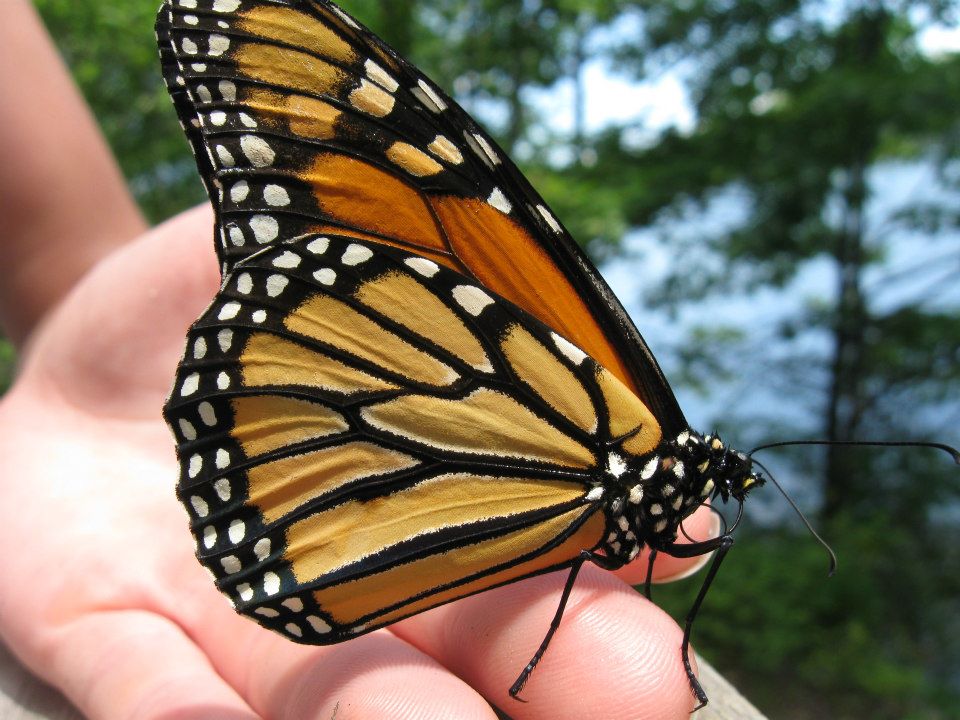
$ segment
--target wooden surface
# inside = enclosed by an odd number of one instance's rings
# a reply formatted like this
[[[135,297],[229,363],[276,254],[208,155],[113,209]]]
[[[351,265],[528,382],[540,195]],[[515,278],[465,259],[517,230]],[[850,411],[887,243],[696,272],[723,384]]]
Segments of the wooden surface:
[[[716,669],[702,658],[698,656],[699,678],[709,698],[709,702],[707,706],[692,716],[692,720],[766,720],[766,718],[729,683],[718,673]]]
[[[0,646],[0,720],[82,720],[82,716],[63,697],[60,693],[36,678],[17,661],[1,643]]]
[[[0,644],[0,720],[82,720],[81,716],[57,691],[36,678],[28,671]],[[701,658],[699,662],[701,681],[710,698],[708,706],[693,716],[691,720],[765,720],[765,718],[710,666]],[[585,718],[582,720],[641,720],[635,719]]]

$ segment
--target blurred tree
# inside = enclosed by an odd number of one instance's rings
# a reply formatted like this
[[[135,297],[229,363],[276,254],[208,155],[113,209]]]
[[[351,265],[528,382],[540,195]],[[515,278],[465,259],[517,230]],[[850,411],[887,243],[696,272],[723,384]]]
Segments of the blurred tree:
[[[815,432],[828,440],[937,438],[957,443],[960,329],[956,318],[960,239],[957,217],[960,60],[955,55],[933,58],[921,51],[918,37],[926,24],[957,22],[955,2],[775,2],[692,0],[683,3],[643,2],[646,44],[625,44],[620,56],[642,73],[679,72],[685,79],[697,120],[689,133],[673,130],[637,148],[626,129],[608,133],[600,146],[601,157],[617,157],[629,223],[658,228],[676,254],[666,280],[651,296],[668,305],[701,300],[695,362],[699,362],[705,340],[727,376],[777,399],[751,421],[743,416],[758,406],[738,403],[729,408],[722,423],[759,442]],[[783,561],[798,556],[794,537],[760,532],[768,554],[752,550],[753,566],[724,573],[726,581],[710,600],[701,643],[725,665],[753,656],[742,676],[774,717],[938,717],[956,704],[960,646],[941,632],[944,617],[959,616],[955,516],[959,480],[948,460],[931,454],[828,446],[821,465],[804,469],[823,478],[821,519],[842,558],[843,574],[830,584]],[[721,328],[708,303],[729,294],[754,298],[780,326],[774,337],[751,327],[751,343]],[[786,312],[769,288],[787,285],[813,260],[833,270],[835,289],[799,313]],[[884,207],[877,189],[887,175],[908,169],[928,169],[924,191]],[[812,423],[791,432],[782,412],[810,387]],[[724,203],[739,207],[732,221],[695,223]],[[785,687],[816,700],[785,703]],[[909,257],[906,270],[893,271],[893,254]],[[758,576],[771,597],[756,595]],[[684,235],[683,222],[694,222],[695,232]],[[737,574],[751,577],[733,587]]]
[[[162,82],[158,77],[153,22],[156,11],[155,4],[126,0],[108,3],[66,0],[36,0],[36,5],[100,123],[141,206],[152,221],[157,221],[203,199],[204,195],[196,175],[196,170]]]

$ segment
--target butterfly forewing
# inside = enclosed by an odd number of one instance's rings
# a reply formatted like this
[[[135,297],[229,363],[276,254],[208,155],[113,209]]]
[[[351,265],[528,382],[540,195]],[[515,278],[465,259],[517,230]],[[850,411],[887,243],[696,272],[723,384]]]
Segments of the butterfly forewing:
[[[493,140],[445,93],[339,8],[325,1],[193,0],[165,3],[157,20],[165,75],[217,212],[219,253],[226,269],[267,245],[311,232],[331,232],[404,248],[474,278],[476,282],[520,306],[583,349],[628,385],[657,415],[666,432],[679,432],[686,424],[653,357],[616,299],[550,210]]]

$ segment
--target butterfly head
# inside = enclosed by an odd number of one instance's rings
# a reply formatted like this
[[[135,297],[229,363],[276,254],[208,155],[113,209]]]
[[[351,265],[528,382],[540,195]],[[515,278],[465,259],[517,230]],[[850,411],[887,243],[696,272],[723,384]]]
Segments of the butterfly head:
[[[704,484],[708,486],[712,480],[711,496],[726,502],[731,498],[741,503],[752,489],[763,485],[765,481],[760,473],[753,472],[751,459],[745,454],[729,448],[715,433],[698,439],[705,448],[704,458],[698,466],[698,470],[702,468],[701,475],[705,478]]]

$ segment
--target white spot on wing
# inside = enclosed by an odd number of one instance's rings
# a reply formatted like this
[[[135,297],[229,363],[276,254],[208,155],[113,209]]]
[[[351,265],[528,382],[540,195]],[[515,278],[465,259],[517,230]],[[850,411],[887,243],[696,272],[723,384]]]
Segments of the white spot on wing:
[[[545,205],[537,205],[537,210],[550,227],[555,233],[561,233],[562,229],[559,223],[555,217]]]
[[[336,279],[336,272],[330,268],[323,268],[313,273],[313,277],[321,284],[327,286],[333,285]]]
[[[285,599],[285,600],[280,604],[293,612],[302,612],[304,609],[304,603],[300,598],[293,597]]]
[[[428,109],[436,113],[441,113],[447,109],[447,105],[444,100],[440,97],[437,91],[421,78],[418,82],[418,88],[413,89],[413,94],[418,97]]]
[[[272,260],[272,264],[273,266],[284,269],[295,269],[301,264],[301,257],[295,253],[290,251],[286,251]]]
[[[283,207],[289,205],[291,201],[287,190],[282,186],[274,184],[269,184],[264,189],[264,198],[267,204],[274,207]]]
[[[226,502],[230,500],[231,496],[231,488],[229,480],[225,478],[219,478],[213,485],[215,492],[222,502]]]
[[[307,250],[313,254],[322,255],[329,249],[329,238],[321,237],[314,240],[307,245]]]
[[[267,293],[269,297],[277,297],[282,294],[289,283],[289,279],[285,276],[276,274],[268,277],[266,284]]]
[[[221,558],[220,561],[224,569],[227,574],[234,574],[240,571],[242,568],[241,561],[235,556],[231,555]]]
[[[342,264],[350,266],[355,266],[367,261],[373,256],[373,252],[367,247],[355,243],[348,246],[342,257]]]
[[[267,215],[254,215],[249,222],[250,226],[258,243],[263,244],[271,242],[277,238],[279,234],[279,224],[277,220],[271,216]]]
[[[178,422],[179,427],[185,440],[192,441],[196,439],[197,435],[195,427],[190,422],[185,419],[181,418]]]
[[[248,196],[250,188],[246,180],[241,180],[233,185],[230,190],[230,198],[233,203],[238,204],[244,201]]]
[[[475,286],[461,285],[454,288],[452,292],[455,301],[465,310],[470,314],[474,316],[479,316],[485,308],[492,304],[494,301],[486,292]]]
[[[181,386],[181,396],[186,397],[196,392],[199,387],[199,373],[193,373],[185,378]]]
[[[227,168],[231,168],[235,166],[236,162],[234,157],[226,147],[222,145],[217,145],[215,149],[216,154],[222,165]]]
[[[501,159],[486,138],[479,134],[473,134],[472,136],[485,155],[493,165],[501,164]]]
[[[245,536],[246,530],[245,524],[242,520],[234,519],[230,524],[228,531],[228,536],[231,542],[235,545],[241,542]]]
[[[217,536],[216,529],[212,526],[206,526],[203,531],[203,543],[205,548],[209,550],[216,544]]]
[[[355,29],[360,29],[359,25],[343,11],[335,5],[331,5],[331,8],[335,14],[349,26]]]
[[[399,88],[399,84],[396,79],[391,76],[386,70],[370,59],[367,59],[364,65],[368,77],[376,82],[390,92],[393,93]]]
[[[251,275],[248,273],[244,273],[237,277],[236,288],[238,292],[245,295],[249,295],[253,289],[253,281]]]
[[[560,353],[574,364],[579,365],[587,358],[587,354],[575,345],[555,333],[551,332],[551,337],[555,345]]]
[[[313,615],[309,615],[306,619],[314,631],[321,634],[329,633],[332,629],[330,625],[322,619]]]
[[[270,572],[265,573],[263,581],[264,585],[264,590],[267,595],[274,595],[278,593],[280,589],[280,578],[276,573]]]
[[[228,80],[222,80],[218,85],[218,89],[220,92],[223,99],[229,102],[234,102],[236,99],[236,85],[232,82]]]
[[[220,350],[225,353],[229,350],[232,344],[233,336],[233,331],[229,329],[223,329],[218,334],[217,339]]]
[[[512,209],[512,205],[498,186],[491,193],[487,200],[488,203],[505,214],[509,214]]]
[[[241,309],[240,303],[234,302],[229,302],[222,307],[218,315],[218,320],[229,320],[235,318]]]
[[[417,257],[405,259],[404,263],[409,267],[419,274],[425,277],[431,278],[439,272],[439,266],[435,263],[425,258]]]
[[[214,34],[209,37],[209,54],[212,56],[220,56],[229,50],[230,44],[230,39],[224,35]]]
[[[202,422],[209,427],[215,426],[217,422],[217,418],[213,406],[208,402],[201,402],[197,409]]]
[[[240,6],[239,0],[215,0],[212,8],[215,12],[230,13],[236,11]]]
[[[206,517],[209,513],[209,508],[206,502],[200,496],[192,496],[190,499],[190,503],[198,517]]]
[[[270,555],[271,549],[271,541],[267,538],[260,538],[254,546],[254,554],[259,561],[263,561]]]
[[[263,138],[253,135],[243,135],[240,140],[241,149],[246,157],[253,166],[257,168],[267,167],[273,164],[276,156],[275,152]]]
[[[290,622],[285,625],[285,629],[289,634],[299,638],[302,637],[302,630],[296,623]]]
[[[251,586],[247,583],[244,583],[237,586],[237,591],[239,596],[244,602],[248,602],[252,599],[254,594]]]

